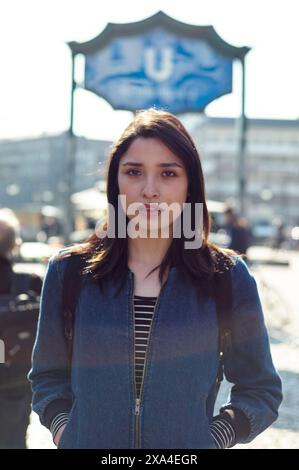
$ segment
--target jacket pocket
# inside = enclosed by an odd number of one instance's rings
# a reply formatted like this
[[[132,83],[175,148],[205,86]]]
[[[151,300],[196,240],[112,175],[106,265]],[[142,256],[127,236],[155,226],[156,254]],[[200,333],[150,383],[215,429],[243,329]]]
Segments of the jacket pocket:
[[[75,398],[73,402],[73,404],[69,414],[68,420],[62,434],[57,447],[59,449],[67,448],[71,448],[74,446],[74,442],[77,434],[76,427],[77,425],[75,424],[74,417],[76,413],[77,405],[77,398]]]

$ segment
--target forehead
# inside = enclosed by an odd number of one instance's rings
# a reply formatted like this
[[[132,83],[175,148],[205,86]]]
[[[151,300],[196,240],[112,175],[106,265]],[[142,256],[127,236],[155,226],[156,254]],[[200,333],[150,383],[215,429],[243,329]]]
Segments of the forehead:
[[[182,163],[180,158],[167,147],[160,139],[155,138],[151,138],[137,137],[131,144],[127,150],[122,157],[122,162],[128,161],[134,158],[134,161],[138,162],[157,161],[163,160],[163,162],[174,161],[178,163]]]

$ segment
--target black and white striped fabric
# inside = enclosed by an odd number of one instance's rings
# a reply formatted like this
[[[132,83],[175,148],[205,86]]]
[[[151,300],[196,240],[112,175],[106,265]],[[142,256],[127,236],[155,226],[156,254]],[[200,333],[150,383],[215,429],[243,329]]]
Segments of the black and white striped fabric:
[[[59,429],[63,426],[67,424],[69,413],[59,413],[53,420],[50,427],[50,433],[51,431],[53,442]]]
[[[221,417],[215,417],[210,426],[210,431],[212,435],[215,445],[217,449],[223,449],[231,447],[235,444],[236,437],[235,430],[233,426],[229,420]]]
[[[134,295],[134,316],[135,338],[135,376],[137,397],[140,397],[140,392],[145,361],[149,335],[153,314],[157,297]]]

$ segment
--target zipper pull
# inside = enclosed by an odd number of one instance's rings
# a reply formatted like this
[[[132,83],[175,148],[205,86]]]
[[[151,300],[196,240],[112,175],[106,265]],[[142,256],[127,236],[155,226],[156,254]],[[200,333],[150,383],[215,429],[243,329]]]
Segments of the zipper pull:
[[[135,405],[135,414],[138,415],[139,415],[140,409],[140,398],[136,398]]]

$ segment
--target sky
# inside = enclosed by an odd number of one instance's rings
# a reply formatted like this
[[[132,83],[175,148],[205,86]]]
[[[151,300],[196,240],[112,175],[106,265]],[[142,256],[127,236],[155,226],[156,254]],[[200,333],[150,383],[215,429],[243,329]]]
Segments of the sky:
[[[199,25],[213,25],[219,35],[227,42],[235,46],[247,46],[252,48],[246,57],[246,113],[249,118],[299,119],[299,33],[298,22],[299,0],[182,0],[108,0],[0,0],[0,139],[11,139],[61,133],[69,127],[71,63],[70,51],[66,41],[84,42],[97,36],[105,27],[108,22],[119,23],[138,21],[150,16],[160,10],[182,22]],[[81,88],[75,95],[74,132],[90,138],[115,140],[132,119],[132,113],[127,111],[116,111],[103,99]],[[205,109],[208,116],[239,117],[241,107],[240,66],[236,62],[233,74],[233,92],[214,101]],[[199,119],[198,113],[183,117],[191,122]]]

